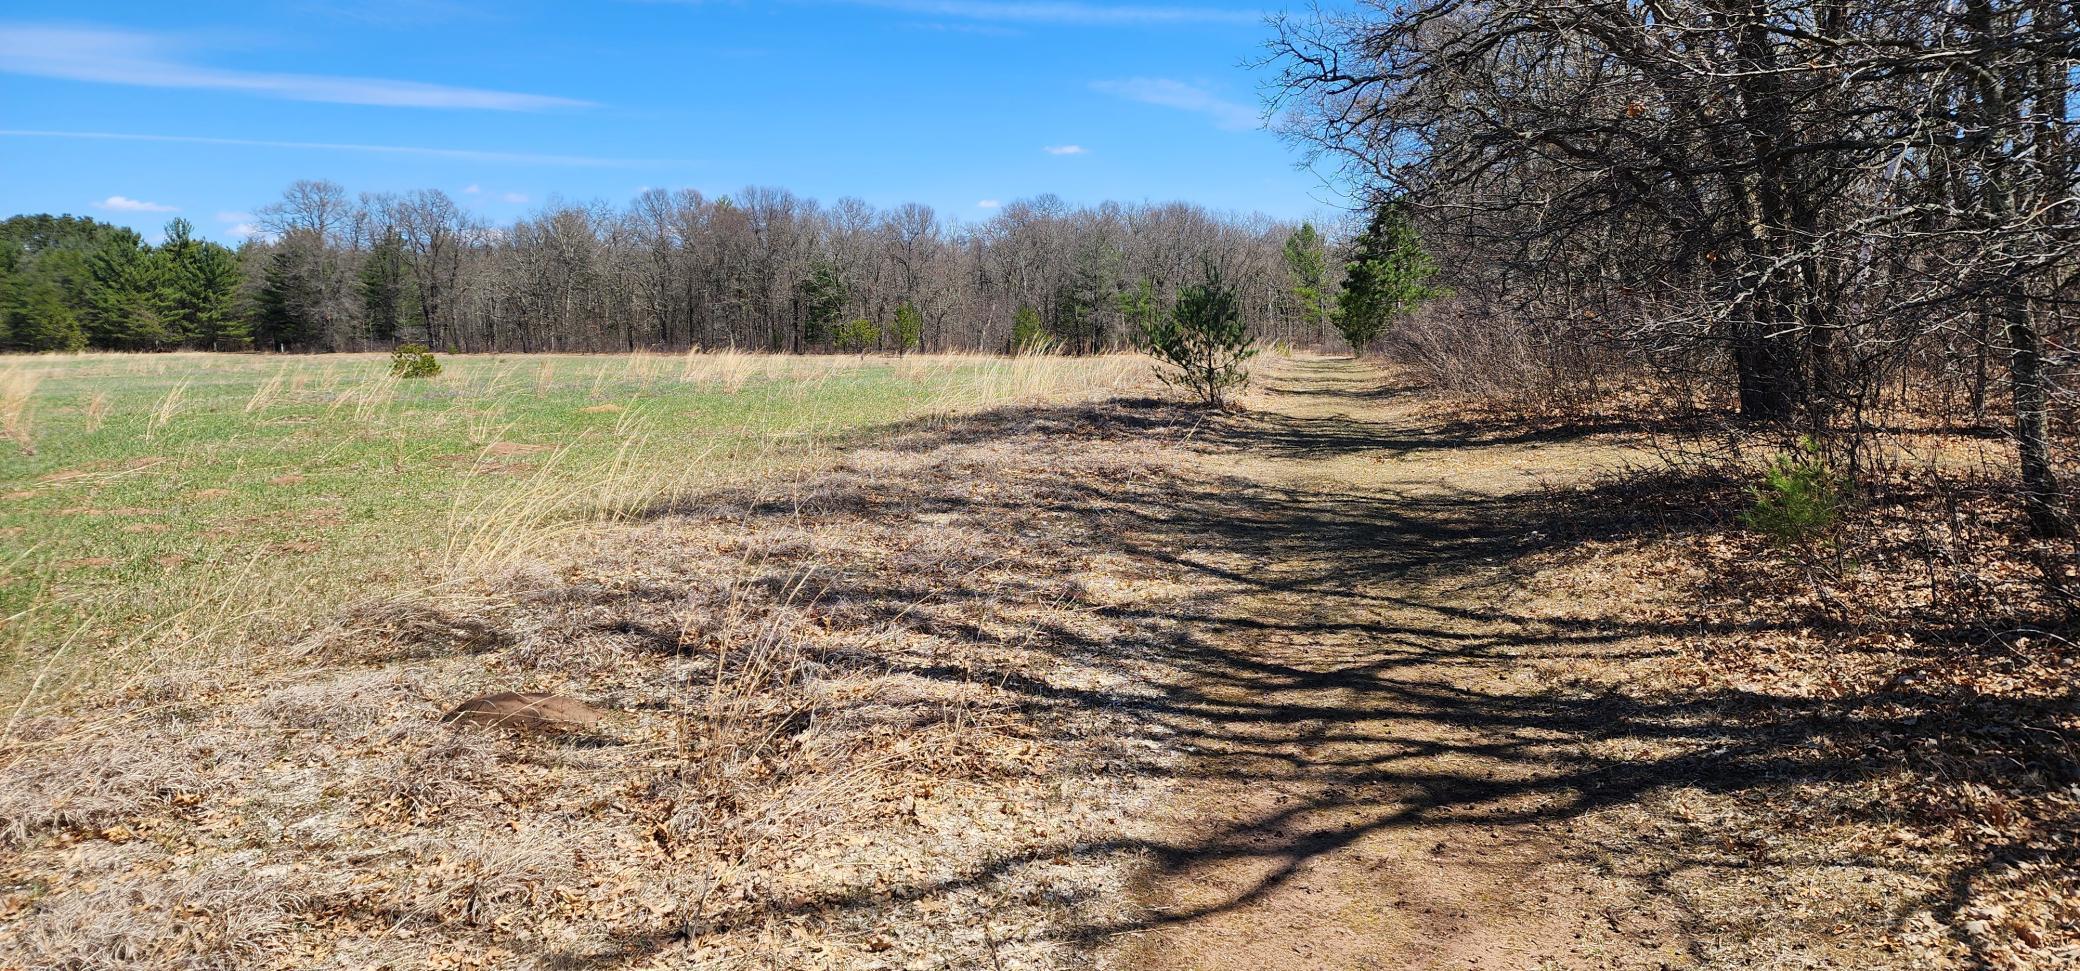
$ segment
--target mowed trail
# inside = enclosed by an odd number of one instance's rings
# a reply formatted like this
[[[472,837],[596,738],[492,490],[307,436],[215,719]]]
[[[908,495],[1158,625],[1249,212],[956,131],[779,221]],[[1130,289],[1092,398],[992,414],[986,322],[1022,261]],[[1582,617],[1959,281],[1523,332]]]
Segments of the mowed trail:
[[[1195,542],[1179,559],[1227,591],[1168,663],[1172,743],[1189,754],[1161,788],[1143,894],[1152,916],[1117,952],[1120,967],[1167,969],[1468,969],[1660,967],[1685,963],[1672,918],[1634,896],[1623,901],[1572,846],[1568,831],[1599,802],[1598,765],[1584,755],[1602,715],[1579,699],[1560,698],[1532,664],[1617,649],[1595,630],[1553,628],[1535,618],[1509,564],[1547,536],[1539,490],[1623,458],[1616,446],[1467,430],[1358,361],[1303,359],[1268,365],[1250,407],[1204,470],[1229,482],[1228,516],[1194,516]]]

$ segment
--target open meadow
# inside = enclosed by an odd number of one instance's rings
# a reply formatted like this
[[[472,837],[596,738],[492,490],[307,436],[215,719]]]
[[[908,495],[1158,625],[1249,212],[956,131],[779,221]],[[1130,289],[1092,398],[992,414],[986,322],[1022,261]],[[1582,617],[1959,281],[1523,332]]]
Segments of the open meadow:
[[[351,601],[437,586],[487,564],[512,561],[582,525],[617,519],[724,480],[808,464],[847,436],[876,426],[959,413],[1011,402],[1109,391],[1146,374],[1134,358],[777,356],[722,352],[690,355],[444,355],[442,374],[426,379],[396,379],[382,355],[270,356],[195,353],[0,357],[0,617],[0,684],[15,705],[78,681],[137,677],[159,662],[207,660],[285,638]]]

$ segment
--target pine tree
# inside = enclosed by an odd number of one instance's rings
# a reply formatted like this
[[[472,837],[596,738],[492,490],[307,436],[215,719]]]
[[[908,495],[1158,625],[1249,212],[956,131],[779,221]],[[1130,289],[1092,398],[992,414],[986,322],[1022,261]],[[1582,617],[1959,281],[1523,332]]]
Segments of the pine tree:
[[[6,338],[10,347],[27,351],[77,351],[87,346],[87,337],[61,286],[53,280],[15,276],[10,279],[0,315],[5,317]]]
[[[1060,313],[1055,331],[1074,353],[1092,353],[1107,343],[1107,315],[1116,309],[1124,254],[1116,247],[1101,241],[1084,248],[1077,253],[1059,303]]]
[[[899,355],[918,348],[921,344],[923,318],[915,306],[906,301],[898,305],[895,312],[891,335]]]
[[[217,350],[243,346],[248,339],[248,326],[239,309],[239,295],[243,280],[235,254],[219,244],[194,240],[191,223],[177,218],[166,225],[165,240],[151,257],[158,262],[156,305],[161,309],[167,332],[183,344]]]
[[[850,296],[850,289],[836,265],[826,260],[819,260],[813,266],[808,276],[800,284],[803,319],[799,342],[805,347],[822,343],[833,331],[843,314],[844,308]]]
[[[81,322],[91,343],[98,347],[127,350],[159,350],[177,345],[181,339],[173,313],[171,288],[167,284],[166,261],[145,245],[133,231],[106,240],[87,260],[88,279]]]
[[[381,342],[395,341],[405,332],[411,308],[410,281],[403,238],[394,229],[384,235],[373,248],[363,268],[361,279],[361,298],[369,339]]]
[[[1328,255],[1322,237],[1311,223],[1303,223],[1301,227],[1288,236],[1283,248],[1283,256],[1290,276],[1291,294],[1299,312],[1299,318],[1312,337],[1322,336],[1330,314],[1330,301],[1327,289]]]
[[[1142,328],[1136,343],[1158,361],[1157,376],[1166,383],[1188,389],[1209,407],[1225,407],[1227,391],[1247,384],[1248,374],[1243,365],[1257,352],[1241,315],[1238,294],[1226,285],[1217,269],[1209,264],[1204,282],[1184,289],[1170,315],[1157,317]]]
[[[859,318],[848,322],[837,329],[834,336],[834,341],[840,348],[860,354],[864,356],[867,350],[877,345],[881,336],[881,329],[877,323],[867,318]]]
[[[1389,323],[1439,292],[1430,283],[1438,270],[1422,247],[1416,230],[1399,201],[1387,200],[1376,207],[1365,232],[1355,241],[1348,265],[1335,325],[1355,354],[1361,354],[1384,334]]]
[[[1153,281],[1143,278],[1134,287],[1121,291],[1117,298],[1118,308],[1130,335],[1140,335],[1163,311]]]
[[[178,270],[176,292],[188,339],[192,346],[220,351],[246,347],[251,343],[251,324],[242,305],[243,274],[236,253],[216,243],[202,243]]]
[[[1015,354],[1045,353],[1051,341],[1038,311],[1029,305],[1022,305],[1015,311],[1010,351]]]
[[[272,349],[308,346],[321,332],[321,309],[323,294],[317,276],[317,268],[304,248],[280,244],[270,256],[257,300],[258,310],[253,337],[262,347]]]

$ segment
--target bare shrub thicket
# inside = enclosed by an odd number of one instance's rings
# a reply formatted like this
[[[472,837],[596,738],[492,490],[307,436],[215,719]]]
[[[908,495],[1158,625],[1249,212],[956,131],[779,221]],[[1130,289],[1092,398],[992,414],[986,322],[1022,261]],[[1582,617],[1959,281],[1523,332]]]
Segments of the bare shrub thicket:
[[[1283,20],[1273,45],[1286,133],[1354,178],[1415,211],[1454,298],[1397,335],[1403,351],[1456,385],[1566,404],[1648,379],[1660,397],[1789,423],[1851,453],[1903,408],[2003,426],[2012,437],[2030,524],[2040,536],[2071,531],[2057,469],[2072,458],[2075,237],[2075,5],[2037,0],[1966,0],[1962,3],[1789,0],[1750,4],[1432,0],[1409,4],[1378,1]]]

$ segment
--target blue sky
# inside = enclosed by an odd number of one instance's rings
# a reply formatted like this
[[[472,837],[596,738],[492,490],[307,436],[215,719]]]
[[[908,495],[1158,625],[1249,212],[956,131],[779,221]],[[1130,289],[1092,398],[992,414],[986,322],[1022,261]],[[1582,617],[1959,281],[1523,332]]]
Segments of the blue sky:
[[[358,192],[441,188],[494,222],[512,219],[554,197],[622,203],[645,187],[692,187],[714,195],[752,184],[780,186],[827,202],[851,194],[878,205],[922,201],[959,220],[986,219],[993,203],[1051,191],[1073,202],[1186,200],[1221,209],[1299,216],[1334,207],[1339,198],[1257,122],[1261,74],[1241,65],[1260,54],[1267,8],[1217,0],[1175,5],[1028,0],[606,0],[578,5],[512,0],[290,0],[272,4],[13,1],[0,16],[0,212],[73,212],[155,231],[175,213],[190,219],[206,237],[228,239],[293,178],[331,178]]]

